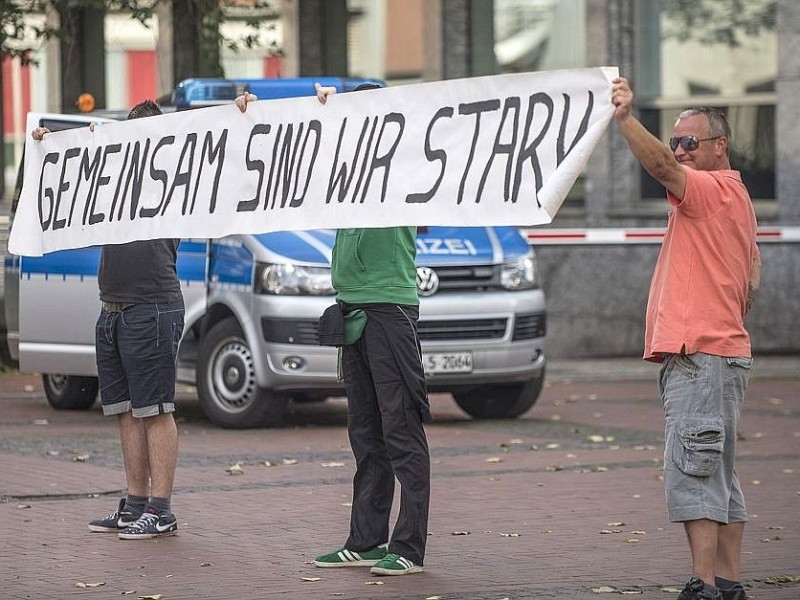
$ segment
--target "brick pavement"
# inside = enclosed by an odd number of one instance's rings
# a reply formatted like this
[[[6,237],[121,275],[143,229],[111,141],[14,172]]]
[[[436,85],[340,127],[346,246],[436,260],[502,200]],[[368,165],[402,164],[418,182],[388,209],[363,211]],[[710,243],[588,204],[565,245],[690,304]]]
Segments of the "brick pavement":
[[[365,569],[321,570],[309,564],[315,554],[339,545],[346,537],[353,464],[344,427],[345,405],[341,399],[297,407],[284,428],[225,432],[206,423],[188,389],[183,391],[180,413],[180,457],[173,503],[180,522],[179,536],[153,541],[122,541],[111,535],[89,533],[85,521],[113,510],[124,483],[114,421],[103,418],[97,407],[87,412],[54,412],[47,406],[36,378],[14,374],[0,375],[0,598],[110,598],[161,595],[162,600],[207,598],[392,599],[612,598],[627,590],[644,599],[670,599],[678,594],[661,590],[682,587],[690,563],[681,527],[666,522],[660,473],[662,416],[650,370],[637,370],[633,381],[621,370],[614,382],[593,375],[591,364],[577,364],[572,371],[556,369],[537,406],[519,421],[478,423],[465,417],[447,396],[434,396],[435,423],[428,428],[433,460],[433,497],[426,572],[400,578],[374,578]],[[743,575],[754,599],[800,599],[800,583],[776,585],[769,578],[800,575],[800,379],[778,368],[753,378],[743,417],[739,465],[752,517],[745,534]],[[245,474],[229,476],[225,468],[239,461]],[[609,596],[596,593],[603,585],[618,590]],[[77,583],[104,585],[79,589]]]

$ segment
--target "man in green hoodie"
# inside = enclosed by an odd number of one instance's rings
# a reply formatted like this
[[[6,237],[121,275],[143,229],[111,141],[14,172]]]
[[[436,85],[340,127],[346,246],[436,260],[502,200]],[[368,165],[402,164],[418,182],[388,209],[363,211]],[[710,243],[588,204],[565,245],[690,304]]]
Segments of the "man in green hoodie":
[[[430,494],[430,455],[423,424],[431,419],[417,326],[419,315],[416,282],[416,227],[338,229],[332,255],[332,283],[345,316],[345,344],[341,349],[341,362],[348,402],[348,434],[356,462],[349,536],[343,547],[317,557],[313,563],[318,567],[349,567],[370,566],[374,575],[404,575],[422,571],[427,537]],[[396,477],[401,487],[400,511],[390,538],[389,523]],[[322,104],[337,90],[316,84],[317,96]],[[237,106],[244,112],[248,102],[257,99],[251,93],[236,99]],[[366,83],[355,91],[380,87]]]

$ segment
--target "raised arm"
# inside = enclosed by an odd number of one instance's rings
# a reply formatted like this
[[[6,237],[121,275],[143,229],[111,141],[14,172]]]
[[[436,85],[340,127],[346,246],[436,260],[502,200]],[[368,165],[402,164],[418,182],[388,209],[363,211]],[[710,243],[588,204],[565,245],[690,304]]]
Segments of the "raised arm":
[[[679,199],[683,199],[686,183],[685,167],[681,166],[667,145],[662,142],[648,131],[631,113],[634,95],[626,78],[613,79],[612,102],[616,108],[615,115],[619,128],[635,157],[651,176],[662,184]]]

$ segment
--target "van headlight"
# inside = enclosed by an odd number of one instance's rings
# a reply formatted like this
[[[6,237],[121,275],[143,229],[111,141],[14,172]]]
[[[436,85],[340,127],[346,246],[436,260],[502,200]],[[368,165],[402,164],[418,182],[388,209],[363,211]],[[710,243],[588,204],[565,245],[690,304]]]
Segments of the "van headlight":
[[[501,267],[501,284],[504,289],[516,291],[537,288],[539,284],[538,266],[535,254],[532,247],[527,254],[516,259],[502,264]]]
[[[307,266],[288,264],[268,263],[259,265],[256,280],[256,293],[276,295],[312,295],[316,296],[331,295],[335,293],[331,281],[331,272],[329,267]]]

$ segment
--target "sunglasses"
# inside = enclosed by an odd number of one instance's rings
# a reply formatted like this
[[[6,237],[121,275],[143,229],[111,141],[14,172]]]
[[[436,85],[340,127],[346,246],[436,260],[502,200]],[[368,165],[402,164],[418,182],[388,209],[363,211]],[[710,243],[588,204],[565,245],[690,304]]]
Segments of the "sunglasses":
[[[688,135],[680,137],[671,137],[669,140],[669,146],[674,153],[679,146],[686,151],[693,151],[698,149],[700,142],[718,139],[723,136],[718,136],[701,139],[692,135]]]

